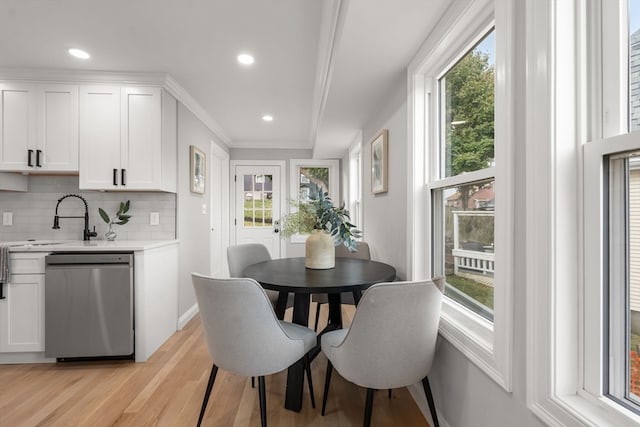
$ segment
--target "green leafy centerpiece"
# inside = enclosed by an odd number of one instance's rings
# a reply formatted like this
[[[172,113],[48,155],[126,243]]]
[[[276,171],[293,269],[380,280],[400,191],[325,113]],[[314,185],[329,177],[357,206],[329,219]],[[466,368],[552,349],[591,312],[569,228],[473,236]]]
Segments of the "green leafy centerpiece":
[[[108,224],[109,229],[105,235],[106,240],[113,241],[117,237],[117,233],[113,229],[113,224],[123,225],[129,222],[131,215],[126,215],[130,207],[130,201],[128,200],[125,202],[121,202],[118,210],[112,219],[102,208],[98,209],[100,215],[104,222]]]
[[[317,199],[306,201],[296,201],[291,204],[297,210],[282,218],[282,237],[289,237],[295,234],[309,234],[305,244],[306,257],[305,264],[307,268],[318,269],[326,269],[335,267],[335,246],[342,244],[352,252],[356,251],[357,238],[361,237],[361,231],[357,230],[355,225],[350,222],[350,215],[343,204],[339,207],[335,207],[328,193],[320,192]]]

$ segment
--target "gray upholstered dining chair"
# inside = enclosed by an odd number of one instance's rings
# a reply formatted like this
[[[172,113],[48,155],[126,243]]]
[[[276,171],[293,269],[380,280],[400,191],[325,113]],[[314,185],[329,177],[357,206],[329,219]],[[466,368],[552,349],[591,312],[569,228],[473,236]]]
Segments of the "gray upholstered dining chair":
[[[303,326],[278,320],[263,288],[255,280],[248,278],[217,279],[193,273],[192,279],[204,331],[205,338],[213,364],[201,409],[197,426],[201,424],[214,383],[219,368],[246,376],[257,376],[259,380],[259,398],[262,427],[267,425],[266,406],[265,376],[284,370],[299,360],[303,358],[312,405],[315,408],[308,353],[317,343],[316,334],[310,329]]]
[[[356,252],[350,252],[344,245],[340,245],[335,248],[335,254],[336,258],[353,258],[357,259],[370,260],[371,258],[369,245],[365,242],[357,242],[357,248]],[[317,330],[321,305],[328,303],[328,296],[325,294],[312,294],[312,302],[316,302],[316,309],[314,326],[314,330]],[[354,297],[352,293],[341,293],[341,304],[355,305]]]
[[[227,257],[230,276],[235,278],[244,277],[243,272],[246,267],[253,264],[265,261],[271,260],[271,256],[266,246],[262,244],[252,243],[229,246],[227,249]],[[276,307],[279,292],[271,290],[265,290],[273,307]],[[293,296],[289,294],[285,308],[293,307]]]
[[[424,281],[379,283],[370,287],[363,296],[359,304],[349,329],[341,329],[329,332],[322,336],[321,347],[328,359],[323,398],[322,416],[325,412],[331,376],[334,367],[345,379],[367,389],[364,420],[364,426],[370,426],[374,390],[404,387],[421,381],[425,392],[433,421],[435,427],[439,426],[433,398],[427,376],[430,370],[435,350],[441,306],[443,294],[431,280]]]

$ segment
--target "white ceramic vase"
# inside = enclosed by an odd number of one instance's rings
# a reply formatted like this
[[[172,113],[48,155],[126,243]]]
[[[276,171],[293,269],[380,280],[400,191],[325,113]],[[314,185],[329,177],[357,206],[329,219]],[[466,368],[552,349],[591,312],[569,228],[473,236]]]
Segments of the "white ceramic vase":
[[[311,235],[307,238],[305,245],[305,267],[311,269],[329,269],[335,267],[335,248],[333,239],[327,232],[320,230],[314,230]]]

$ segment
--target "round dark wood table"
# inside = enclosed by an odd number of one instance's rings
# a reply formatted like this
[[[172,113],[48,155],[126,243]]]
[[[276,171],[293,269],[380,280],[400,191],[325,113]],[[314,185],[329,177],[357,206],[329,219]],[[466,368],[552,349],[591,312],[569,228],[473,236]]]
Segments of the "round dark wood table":
[[[347,258],[336,258],[334,269],[306,269],[304,258],[282,258],[253,264],[244,269],[244,276],[254,279],[265,288],[280,292],[275,311],[278,318],[283,319],[289,292],[294,294],[293,322],[307,327],[309,317],[310,295],[319,293],[328,294],[329,310],[329,322],[326,328],[318,334],[318,343],[322,334],[342,327],[342,314],[340,300],[341,293],[352,291],[356,304],[359,302],[362,292],[375,283],[394,281],[396,277],[395,267],[375,261]],[[289,367],[287,378],[287,387],[285,401],[285,408],[300,412],[302,404],[304,373],[302,360]],[[320,352],[319,345],[312,351],[311,358],[315,357]]]

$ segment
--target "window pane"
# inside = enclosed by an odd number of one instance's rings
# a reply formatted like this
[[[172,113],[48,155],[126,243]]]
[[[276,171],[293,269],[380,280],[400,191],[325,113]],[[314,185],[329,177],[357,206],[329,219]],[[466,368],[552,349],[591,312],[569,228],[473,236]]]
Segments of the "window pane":
[[[629,0],[629,126],[631,132],[640,128],[640,0]]]
[[[322,192],[323,193],[329,191],[329,167],[299,167],[299,190],[298,194],[301,201],[308,200],[314,200],[318,198],[318,194]]]
[[[608,192],[607,199],[609,224],[608,229],[607,260],[608,268],[608,335],[609,341],[607,347],[609,356],[604,359],[609,361],[608,371],[609,381],[607,385],[609,394],[622,403],[640,413],[640,153],[634,152],[613,156],[608,161]]]
[[[437,273],[446,275],[447,281],[445,295],[476,313],[489,320],[493,321],[494,269],[494,209],[495,205],[494,188],[494,181],[469,183],[462,186],[439,189],[434,192],[434,205],[443,211],[433,216],[443,222],[444,233],[441,247],[442,255],[437,255],[434,259],[440,259],[442,264],[433,268]]]
[[[245,227],[271,227],[273,222],[272,195],[273,195],[272,186],[272,175],[244,175],[244,219],[243,223]]]
[[[495,81],[494,74],[495,36],[493,30],[470,51],[439,80],[440,99],[441,147],[443,161],[441,177],[448,177],[489,167],[494,164],[494,103]]]

